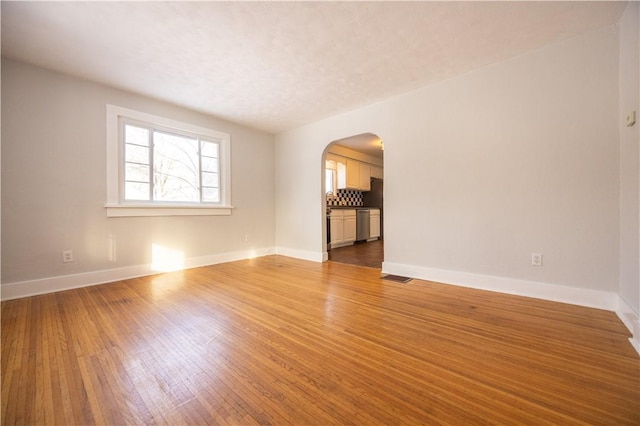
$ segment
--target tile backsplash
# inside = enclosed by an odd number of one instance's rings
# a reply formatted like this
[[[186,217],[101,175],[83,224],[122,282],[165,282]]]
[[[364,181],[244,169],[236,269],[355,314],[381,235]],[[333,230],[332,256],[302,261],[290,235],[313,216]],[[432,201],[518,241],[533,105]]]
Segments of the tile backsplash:
[[[327,202],[327,206],[346,206],[359,207],[363,206],[363,199],[362,192],[357,190],[338,189],[336,195],[327,195],[326,198]]]

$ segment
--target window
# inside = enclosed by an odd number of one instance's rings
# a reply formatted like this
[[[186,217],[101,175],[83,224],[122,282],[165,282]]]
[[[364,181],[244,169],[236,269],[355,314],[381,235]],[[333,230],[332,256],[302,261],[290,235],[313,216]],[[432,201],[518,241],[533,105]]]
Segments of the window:
[[[327,192],[331,191],[335,196],[338,190],[346,188],[346,158],[329,153],[327,157],[325,169],[325,186]]]
[[[229,155],[230,136],[227,134],[135,111],[107,105],[107,172],[108,193],[107,216],[206,215],[231,214]]]
[[[121,118],[124,141],[124,201],[186,202],[197,203],[211,202],[216,203],[220,202],[219,155],[219,142],[204,139],[196,135],[193,136],[155,128],[148,124],[136,123]]]
[[[326,193],[334,195],[335,193],[335,170],[329,169],[325,169],[325,185]]]
[[[325,177],[325,193],[332,195],[336,195],[336,162],[333,160],[326,160]]]

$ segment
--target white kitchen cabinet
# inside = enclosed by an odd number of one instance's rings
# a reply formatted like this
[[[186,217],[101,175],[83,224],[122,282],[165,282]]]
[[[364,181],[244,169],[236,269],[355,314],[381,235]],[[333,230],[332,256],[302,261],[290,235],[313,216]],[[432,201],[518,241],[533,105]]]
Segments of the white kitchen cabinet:
[[[330,219],[330,224],[331,248],[349,245],[356,241],[356,209],[332,209],[329,217]]]
[[[366,163],[360,163],[359,172],[359,189],[362,191],[371,191],[371,182],[370,180],[371,176],[371,172],[370,165]]]
[[[379,238],[381,233],[381,217],[379,209],[370,209],[370,233],[369,240],[374,240]]]
[[[342,210],[335,210],[335,209],[331,211],[330,218],[330,236],[332,248],[342,244],[344,239],[343,226],[343,217]]]
[[[383,179],[383,168],[379,166],[371,165],[370,169],[371,177],[372,178]]]
[[[336,185],[337,189],[344,189],[366,191],[371,191],[371,177],[382,178],[382,167],[377,166],[350,158],[340,156],[332,153],[328,153],[326,158],[329,169],[336,170]]]
[[[366,191],[370,191],[370,178],[371,176],[370,165],[359,161],[347,158],[346,161],[346,189]]]
[[[343,243],[352,243],[356,241],[356,210],[344,210],[343,233]]]
[[[327,163],[331,162],[331,169],[336,169],[336,184],[338,189],[354,189],[360,191],[371,191],[371,177],[382,179],[382,167],[367,163],[351,158],[344,157],[330,152],[327,155]]]
[[[337,164],[337,185],[338,189],[343,189],[347,188],[346,179],[346,159],[342,159],[342,161],[337,161],[336,166]]]
[[[360,185],[360,163],[359,161],[347,158],[346,161],[346,189],[359,189]]]

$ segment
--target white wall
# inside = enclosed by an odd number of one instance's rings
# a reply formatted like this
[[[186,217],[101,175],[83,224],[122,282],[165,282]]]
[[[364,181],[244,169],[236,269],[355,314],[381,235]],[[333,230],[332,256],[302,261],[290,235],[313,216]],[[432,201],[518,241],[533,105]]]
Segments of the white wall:
[[[322,223],[324,216],[321,189],[321,159],[324,148],[333,140],[366,132],[374,133],[385,141],[385,268],[389,271],[411,271],[425,279],[447,270],[475,277],[493,277],[495,283],[506,278],[515,294],[523,287],[549,284],[584,290],[589,304],[598,305],[597,298],[617,293],[619,277],[618,27],[610,26],[461,76],[276,136],[276,246],[320,260],[323,243]],[[532,251],[545,255],[542,268],[529,265]]]
[[[188,265],[233,253],[236,257],[262,249],[273,248],[275,240],[274,181],[274,143],[271,135],[168,104],[8,60],[2,60],[2,271],[3,295],[11,283],[150,264],[152,244],[158,244],[183,253]],[[232,202],[235,207],[231,216],[164,217],[152,218],[107,218],[104,206],[106,199],[106,107],[108,103],[218,130],[231,134],[232,176]],[[75,262],[63,264],[61,251],[67,249],[74,250]],[[11,294],[19,292],[13,285]]]
[[[631,111],[640,112],[640,4],[630,2],[620,22],[620,67],[619,71],[620,97],[619,101],[620,157],[620,297],[625,305],[623,313],[631,318],[629,322],[636,323],[635,327],[640,328],[640,324],[637,324],[640,313],[640,253],[639,249],[640,233],[640,165],[640,123],[627,127],[625,117]]]

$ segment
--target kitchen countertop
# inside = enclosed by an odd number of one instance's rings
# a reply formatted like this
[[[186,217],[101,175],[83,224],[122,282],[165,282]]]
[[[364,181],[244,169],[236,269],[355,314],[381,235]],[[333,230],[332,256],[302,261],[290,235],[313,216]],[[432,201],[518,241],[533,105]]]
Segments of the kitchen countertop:
[[[360,207],[352,206],[327,206],[327,210],[338,209],[357,209],[355,210],[362,209],[380,209],[380,207],[376,207],[358,206]]]
[[[365,210],[376,209],[380,210],[380,207],[366,207],[362,206],[358,207],[352,206],[327,206],[326,211],[327,215],[329,215],[332,209],[333,210]]]

